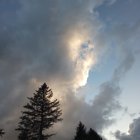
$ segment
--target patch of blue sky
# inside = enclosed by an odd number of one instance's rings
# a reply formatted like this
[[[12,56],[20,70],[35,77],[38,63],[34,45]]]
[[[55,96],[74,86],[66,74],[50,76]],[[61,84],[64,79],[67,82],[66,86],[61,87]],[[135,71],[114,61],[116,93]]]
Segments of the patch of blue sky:
[[[140,93],[140,85],[139,87],[140,80],[140,76],[139,78],[140,72],[140,64],[139,59],[140,61],[140,56],[137,56],[137,57],[134,64],[132,68],[127,74],[125,78],[121,81],[121,85],[123,88],[123,94],[122,92],[120,100],[122,105],[123,103],[123,105],[128,107],[128,111],[130,111],[130,113],[136,113],[140,112],[140,108],[139,103],[140,96],[139,91]]]
[[[81,51],[79,55],[81,59],[85,59],[85,54],[87,50],[89,47],[89,46],[88,42],[84,42],[81,46]]]
[[[140,108],[139,104],[140,94],[139,95],[140,87],[139,85],[140,81],[140,77],[139,79],[140,71],[140,66],[139,59],[140,61],[140,56],[137,56],[136,60],[132,68],[126,75],[123,79],[120,84],[122,89],[122,94],[120,96],[120,102],[123,107],[126,107],[126,111],[122,112],[118,111],[120,112],[115,113],[115,118],[117,119],[114,125],[105,130],[104,135],[108,137],[113,140],[117,140],[116,139],[110,136],[110,132],[116,132],[118,130],[128,133],[129,128],[129,124],[132,123],[132,119],[140,116]]]
[[[105,82],[110,80],[112,77],[114,71],[118,64],[118,60],[116,52],[116,48],[112,46],[108,54],[107,52],[103,57],[102,55],[102,58],[98,64],[90,71],[89,76],[87,83],[87,86],[86,84],[85,89],[82,89],[83,91],[87,93],[86,96],[86,101],[89,102],[98,94],[100,85]]]

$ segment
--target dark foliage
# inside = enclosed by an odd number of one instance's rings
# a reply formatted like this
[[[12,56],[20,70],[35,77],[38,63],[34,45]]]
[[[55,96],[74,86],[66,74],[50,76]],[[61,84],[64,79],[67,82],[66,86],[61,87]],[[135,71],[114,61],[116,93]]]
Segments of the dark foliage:
[[[86,129],[84,125],[80,122],[76,130],[76,135],[74,139],[75,140],[86,140]]]
[[[91,128],[90,129],[87,134],[87,140],[102,140],[101,136],[94,130]]]
[[[54,134],[47,134],[45,130],[47,130],[57,122],[62,120],[60,117],[62,113],[61,114],[60,104],[58,100],[57,99],[53,100],[51,100],[53,93],[51,89],[44,83],[36,92],[33,97],[28,98],[29,102],[24,107],[25,111],[22,112],[22,116],[20,118],[21,121],[20,121],[17,129],[16,130],[20,132],[19,135],[19,140],[46,140],[51,136]]]
[[[91,128],[90,128],[88,132],[86,132],[86,126],[85,128],[84,124],[81,123],[83,122],[80,122],[76,130],[76,135],[74,139],[75,140],[102,140],[102,138],[96,131]]]
[[[5,133],[3,129],[0,129],[0,137],[2,137]]]

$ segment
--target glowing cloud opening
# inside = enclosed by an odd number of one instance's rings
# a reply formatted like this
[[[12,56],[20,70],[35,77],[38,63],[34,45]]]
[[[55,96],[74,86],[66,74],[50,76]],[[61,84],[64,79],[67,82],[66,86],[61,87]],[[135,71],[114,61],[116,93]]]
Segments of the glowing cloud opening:
[[[89,35],[87,32],[79,32],[79,34],[76,30],[73,34],[72,33],[68,42],[69,51],[71,60],[73,62],[75,70],[75,77],[73,79],[72,83],[75,90],[82,86],[86,85],[89,74],[89,70],[90,71],[92,66],[94,65],[96,61],[94,51],[94,47],[93,43],[91,43]]]

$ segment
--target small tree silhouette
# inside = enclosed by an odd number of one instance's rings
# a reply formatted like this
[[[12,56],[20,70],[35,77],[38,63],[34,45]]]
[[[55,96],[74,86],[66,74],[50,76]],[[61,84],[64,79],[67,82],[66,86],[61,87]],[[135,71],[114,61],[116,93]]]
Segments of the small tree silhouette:
[[[94,130],[91,128],[90,129],[87,134],[87,140],[102,140],[101,136]]]
[[[82,125],[82,122],[79,122],[79,124],[76,130],[76,135],[74,139],[75,140],[86,140],[86,129],[83,123]]]
[[[75,135],[74,140],[102,140],[102,138],[96,131],[91,128],[90,128],[88,132],[86,132],[86,126],[85,128],[84,124],[81,123],[83,122],[80,122],[76,130],[76,137]]]
[[[2,137],[5,133],[3,129],[0,129],[0,137]]]
[[[19,140],[43,140],[47,139],[54,134],[50,134],[44,133],[44,130],[47,130],[57,122],[62,120],[60,117],[62,113],[61,114],[60,104],[58,100],[57,99],[53,100],[51,100],[53,93],[51,89],[44,83],[36,92],[33,97],[28,98],[29,102],[24,107],[25,111],[22,112],[22,116],[20,118],[21,121],[20,121],[17,129],[16,130],[20,132],[19,135]]]

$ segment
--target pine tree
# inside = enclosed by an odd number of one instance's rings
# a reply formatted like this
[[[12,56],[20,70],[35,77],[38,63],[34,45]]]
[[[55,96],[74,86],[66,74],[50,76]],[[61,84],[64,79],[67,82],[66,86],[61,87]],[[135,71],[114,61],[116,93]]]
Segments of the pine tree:
[[[5,133],[3,129],[0,129],[0,137],[2,137]]]
[[[25,111],[22,112],[22,116],[20,117],[20,121],[17,129],[16,130],[20,132],[19,135],[19,140],[46,140],[51,136],[54,134],[47,134],[45,130],[47,130],[57,122],[62,120],[61,118],[62,112],[60,108],[60,104],[58,100],[57,99],[53,100],[52,99],[53,93],[51,89],[45,83],[34,93],[33,97],[28,98],[29,102],[24,107]]]
[[[33,124],[32,117],[27,115],[23,113],[21,117],[20,116],[21,121],[20,121],[17,129],[15,130],[20,131],[19,136],[18,135],[19,140],[31,140],[32,138],[32,137],[31,133],[32,135],[31,131],[33,127]]]
[[[79,124],[76,130],[76,135],[74,139],[75,140],[86,140],[86,129],[83,123],[82,125],[82,122],[79,122]]]
[[[87,134],[87,140],[102,140],[101,136],[94,130],[91,128],[90,129]]]

